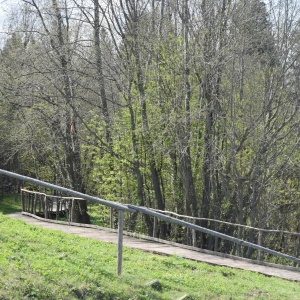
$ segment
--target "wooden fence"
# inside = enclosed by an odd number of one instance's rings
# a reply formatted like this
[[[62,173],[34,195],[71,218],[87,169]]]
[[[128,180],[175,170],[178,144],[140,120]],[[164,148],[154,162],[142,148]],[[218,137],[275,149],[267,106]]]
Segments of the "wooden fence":
[[[72,219],[72,214],[70,213],[75,204],[74,205],[75,201],[87,201],[81,198],[50,195],[43,193],[21,189],[21,193],[22,211],[46,218],[47,219],[54,219],[58,220],[60,217],[65,216],[67,217],[69,222],[75,222]]]
[[[264,247],[264,236],[267,234],[279,234],[286,235],[295,236],[296,240],[295,253],[295,257],[298,258],[300,254],[300,232],[293,232],[281,230],[273,229],[268,229],[258,228],[246,225],[233,223],[214,219],[194,217],[178,214],[174,212],[168,211],[164,211],[156,209],[149,208],[150,210],[155,211],[161,213],[165,215],[169,215],[189,221],[191,223],[195,224],[197,220],[202,221],[207,221],[224,225],[227,225],[239,228],[242,228],[255,231],[257,236],[258,245]],[[196,230],[192,229],[191,233],[192,239],[192,246],[196,247]],[[258,249],[257,260],[262,261],[263,259],[263,251],[260,249]],[[157,218],[155,216],[154,223],[153,232],[153,236],[156,237]],[[241,249],[240,244],[238,248],[237,247],[238,256],[241,256]],[[219,251],[215,247],[214,251]]]

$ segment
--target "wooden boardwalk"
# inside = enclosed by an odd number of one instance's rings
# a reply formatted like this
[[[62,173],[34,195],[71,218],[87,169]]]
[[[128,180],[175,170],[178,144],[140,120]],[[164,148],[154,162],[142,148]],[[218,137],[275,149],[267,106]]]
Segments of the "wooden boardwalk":
[[[275,267],[270,264],[268,266],[259,264],[255,261],[233,257],[224,257],[218,253],[219,254],[213,254],[213,252],[205,251],[198,249],[197,251],[176,246],[176,245],[165,244],[139,238],[132,237],[124,235],[123,240],[123,244],[124,246],[133,248],[148,252],[164,255],[175,255],[201,262],[205,262],[211,264],[235,268],[253,271],[269,276],[274,276],[289,280],[300,281],[300,268],[286,267],[288,268]],[[59,230],[69,234],[73,234],[84,237],[96,239],[104,242],[117,244],[118,238],[116,230],[71,226],[36,219],[19,213],[8,215],[8,216],[22,220],[30,224],[53,230]]]

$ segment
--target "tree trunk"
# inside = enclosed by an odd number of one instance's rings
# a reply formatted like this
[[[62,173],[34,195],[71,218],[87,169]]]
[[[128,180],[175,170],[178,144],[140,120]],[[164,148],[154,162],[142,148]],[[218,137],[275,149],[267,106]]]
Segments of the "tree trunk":
[[[190,138],[192,130],[191,127],[191,117],[190,104],[191,98],[190,73],[190,67],[189,44],[189,0],[184,0],[183,7],[183,15],[182,19],[183,27],[183,38],[184,60],[184,71],[185,93],[185,122],[183,130],[183,136],[181,136],[181,140],[182,140],[180,152],[180,159],[183,181],[184,192],[186,204],[186,215],[198,217],[198,204],[197,202],[193,176],[190,149]]]
[[[64,92],[66,112],[66,119],[65,146],[66,166],[70,187],[75,190],[81,192],[85,191],[82,175],[81,165],[80,146],[77,134],[77,126],[73,112],[76,113],[73,98],[74,97],[71,79],[69,73],[69,68],[67,56],[68,53],[63,31],[63,20],[56,0],[52,0],[53,8],[55,12],[57,20],[57,28],[59,49],[58,50],[60,62],[61,72],[63,76]],[[72,221],[78,223],[91,223],[87,212],[87,205],[86,201],[76,201],[71,210]]]

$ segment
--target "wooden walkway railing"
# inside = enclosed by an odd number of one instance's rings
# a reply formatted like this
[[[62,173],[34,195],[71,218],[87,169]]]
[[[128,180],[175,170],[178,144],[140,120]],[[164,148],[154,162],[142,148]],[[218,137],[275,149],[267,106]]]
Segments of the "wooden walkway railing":
[[[194,217],[178,214],[174,212],[168,211],[164,211],[156,209],[149,208],[150,210],[158,212],[166,215],[170,215],[179,218],[184,219],[194,224],[196,220],[203,221],[207,221],[224,225],[227,225],[235,227],[242,228],[255,231],[257,236],[258,236],[257,240],[259,246],[263,246],[264,241],[263,237],[267,234],[282,234],[286,235],[295,236],[296,240],[295,245],[296,243],[295,250],[295,257],[298,258],[300,254],[300,232],[292,232],[283,230],[258,228],[246,225],[233,223],[214,219]],[[196,232],[193,228],[192,233],[192,246],[196,247]],[[259,248],[258,250],[257,260],[262,261],[263,259],[263,253]],[[156,228],[155,227],[157,223],[157,217],[154,221],[153,236],[155,237]],[[239,246],[238,253],[239,257],[241,250]],[[217,251],[217,249],[214,250]]]
[[[186,227],[195,232],[197,231],[217,237],[235,243],[239,246],[246,246],[257,250],[263,252],[283,258],[293,262],[299,266],[300,266],[300,259],[274,250],[233,237],[204,227],[169,216],[157,211],[152,210],[148,208],[131,205],[125,205],[84,194],[79,192],[48,183],[35,179],[0,169],[0,174],[8,176],[33,183],[34,184],[58,191],[60,192],[69,194],[75,197],[101,204],[118,210],[118,245],[117,268],[117,274],[120,275],[122,270],[122,254],[123,238],[124,216],[124,211],[129,212],[138,212],[175,224]],[[36,212],[39,207],[38,200],[33,198],[29,199],[27,205],[24,201],[24,209]],[[43,200],[40,201],[42,211],[42,205],[44,202],[44,213],[47,214],[49,210],[46,196],[43,203]],[[38,197],[43,197],[42,195]]]
[[[83,199],[75,197],[67,197],[51,195],[47,195],[47,194],[34,191],[27,190],[25,189],[21,189],[21,193],[22,211],[25,212],[44,217],[46,219],[51,219],[55,218],[57,220],[62,216],[66,215],[69,222],[73,222],[72,217],[71,211],[75,201],[87,201]]]

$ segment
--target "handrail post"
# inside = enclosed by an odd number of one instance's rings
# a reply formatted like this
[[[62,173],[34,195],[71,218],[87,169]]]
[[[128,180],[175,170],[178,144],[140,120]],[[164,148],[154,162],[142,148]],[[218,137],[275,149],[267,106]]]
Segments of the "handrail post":
[[[121,275],[122,271],[122,256],[123,238],[123,228],[124,214],[123,210],[119,210],[118,213],[118,247],[117,264],[117,275]]]

